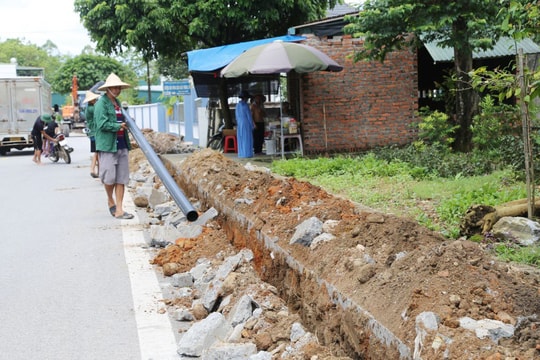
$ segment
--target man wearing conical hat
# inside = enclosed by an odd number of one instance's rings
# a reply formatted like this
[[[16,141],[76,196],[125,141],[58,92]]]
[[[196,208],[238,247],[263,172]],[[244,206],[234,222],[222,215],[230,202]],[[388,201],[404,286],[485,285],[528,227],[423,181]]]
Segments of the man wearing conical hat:
[[[84,100],[82,104],[87,104],[85,111],[86,124],[88,129],[87,135],[90,140],[90,152],[92,153],[91,170],[90,174],[93,178],[97,178],[99,173],[98,159],[98,155],[96,151],[95,140],[95,134],[96,130],[94,118],[94,106],[98,99],[99,99],[100,95],[95,93],[91,91],[86,91]]]
[[[120,104],[117,98],[123,89],[130,87],[130,85],[124,82],[115,74],[111,73],[107,78],[105,82],[98,90],[106,92],[96,103],[94,108],[95,134],[95,142],[99,165],[99,177],[104,185],[107,196],[109,210],[112,216],[118,219],[132,219],[134,215],[124,211],[123,206],[123,202],[125,187],[129,181],[129,162],[128,153],[131,148],[128,132],[128,128],[124,118]]]

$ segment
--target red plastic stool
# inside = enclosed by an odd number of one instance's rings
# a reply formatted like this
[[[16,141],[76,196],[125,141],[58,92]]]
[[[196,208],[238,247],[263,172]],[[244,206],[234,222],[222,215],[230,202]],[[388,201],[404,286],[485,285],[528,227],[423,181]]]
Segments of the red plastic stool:
[[[224,139],[224,153],[232,152],[236,153],[238,151],[237,146],[237,139],[235,135],[226,135]]]

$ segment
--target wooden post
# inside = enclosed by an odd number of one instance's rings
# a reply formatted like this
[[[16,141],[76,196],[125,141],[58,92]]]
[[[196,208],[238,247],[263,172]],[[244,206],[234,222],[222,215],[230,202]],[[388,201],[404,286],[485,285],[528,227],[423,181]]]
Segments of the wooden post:
[[[527,93],[527,81],[525,77],[523,49],[521,47],[518,51],[518,69],[519,83],[521,92],[519,97],[520,103],[520,109],[522,120],[523,137],[525,161],[526,179],[526,184],[528,211],[528,218],[532,219],[535,211],[534,180],[534,166],[532,166],[532,150],[530,132],[530,120],[528,114],[528,105],[525,100]]]
[[[325,140],[325,151],[328,151],[328,143],[327,130],[326,113],[325,103],[323,101],[323,124]]]

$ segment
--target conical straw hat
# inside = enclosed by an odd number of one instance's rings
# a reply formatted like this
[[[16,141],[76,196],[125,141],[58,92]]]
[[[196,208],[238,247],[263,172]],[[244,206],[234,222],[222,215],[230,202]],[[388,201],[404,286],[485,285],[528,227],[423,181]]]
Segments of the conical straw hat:
[[[84,99],[83,103],[87,103],[91,101],[99,98],[100,96],[100,95],[95,93],[91,91],[86,91],[85,95],[85,99]]]
[[[110,87],[119,87],[122,89],[128,88],[131,86],[130,85],[122,81],[121,80],[116,74],[112,73],[107,77],[107,78],[105,82],[102,86],[97,89],[101,91],[105,90]]]

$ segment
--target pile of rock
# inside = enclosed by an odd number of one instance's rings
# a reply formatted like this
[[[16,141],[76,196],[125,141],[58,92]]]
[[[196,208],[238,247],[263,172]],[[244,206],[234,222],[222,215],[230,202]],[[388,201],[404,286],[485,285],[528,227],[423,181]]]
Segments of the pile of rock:
[[[315,354],[325,354],[315,336],[304,330],[297,315],[291,314],[284,303],[278,296],[276,288],[258,280],[250,265],[253,255],[250,250],[242,250],[237,254],[227,257],[218,265],[216,260],[200,259],[199,264],[187,272],[173,275],[171,283],[177,289],[175,297],[187,299],[191,305],[177,307],[174,311],[174,317],[188,326],[178,344],[178,354],[187,357],[206,357],[214,359],[271,359],[278,355],[281,359],[308,358]]]
[[[161,264],[163,272],[169,282],[164,298],[169,313],[176,322],[176,326],[181,334],[177,351],[180,358],[269,360],[274,358],[287,359],[350,359],[332,355],[329,349],[320,345],[316,336],[304,329],[297,314],[291,313],[275,287],[261,280],[252,266],[253,254],[250,250],[244,249],[234,253],[224,251],[201,258],[189,271],[177,272],[178,267],[173,263]],[[139,170],[132,173],[129,187],[134,194],[134,201],[137,206],[146,208],[152,246],[162,248],[162,252],[176,246],[177,239],[197,239],[207,226],[215,227],[212,223],[218,212],[211,207],[194,222],[189,223],[159,181],[147,161],[139,161]],[[194,207],[199,207],[195,200]]]
[[[145,137],[148,142],[157,154],[171,154],[192,153],[198,149],[192,143],[183,141],[183,137],[176,134],[156,132],[151,129],[145,128],[140,130]],[[135,141],[132,145],[136,148],[138,146]]]

